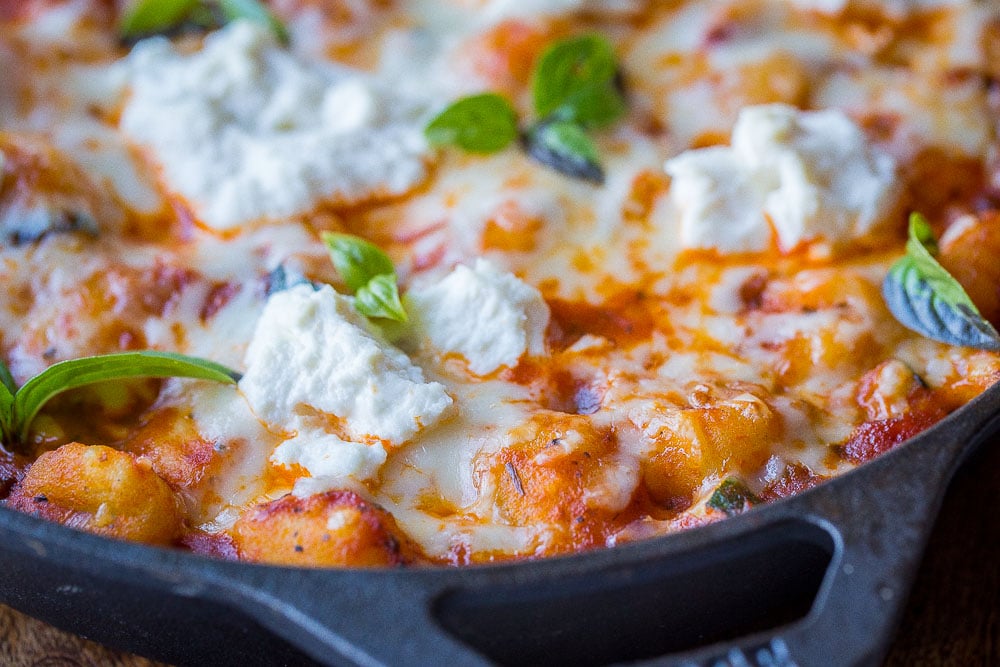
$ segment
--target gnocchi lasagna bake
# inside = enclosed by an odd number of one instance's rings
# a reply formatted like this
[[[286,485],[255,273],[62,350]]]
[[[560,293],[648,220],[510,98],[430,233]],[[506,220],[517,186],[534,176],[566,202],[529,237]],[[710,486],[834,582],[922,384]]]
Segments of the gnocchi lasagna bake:
[[[703,525],[806,489],[886,452],[973,399],[1000,377],[1000,8],[998,2],[960,0],[0,0],[0,490],[6,508],[114,538],[178,547],[223,558],[306,566],[458,565],[552,556],[621,544]]]

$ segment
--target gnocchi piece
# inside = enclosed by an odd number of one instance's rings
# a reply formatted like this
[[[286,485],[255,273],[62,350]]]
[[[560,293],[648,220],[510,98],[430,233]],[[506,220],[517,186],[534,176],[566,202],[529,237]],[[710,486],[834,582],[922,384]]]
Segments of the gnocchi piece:
[[[75,441],[41,455],[28,470],[23,479],[15,485],[7,501],[8,507],[79,529],[109,537],[158,545],[167,545],[175,542],[183,529],[178,499],[166,482],[154,473],[149,462],[132,454],[101,445],[89,446]]]
[[[548,547],[556,551],[587,548],[602,543],[609,531],[609,523],[630,499],[635,482],[619,475],[620,469],[613,458],[615,435],[609,429],[598,429],[586,416],[544,411],[510,431],[511,444],[480,462],[479,470],[487,476],[495,487],[495,506],[508,523],[519,526],[536,525],[550,533]]]
[[[416,559],[417,553],[389,514],[350,491],[332,491],[303,498],[290,495],[250,508],[238,519],[231,532],[237,556],[243,560],[285,565],[321,567],[341,566],[364,567],[402,565]]]

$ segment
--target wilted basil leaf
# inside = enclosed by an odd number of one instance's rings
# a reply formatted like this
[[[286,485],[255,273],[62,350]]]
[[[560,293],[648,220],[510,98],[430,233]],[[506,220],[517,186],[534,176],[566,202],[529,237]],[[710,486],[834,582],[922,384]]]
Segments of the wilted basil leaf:
[[[604,172],[599,163],[599,158],[596,147],[580,126],[573,122],[557,120],[541,123],[531,130],[526,138],[528,154],[539,162],[555,170],[567,175],[600,184],[604,182]]]
[[[755,504],[759,504],[761,500],[750,491],[743,482],[735,478],[727,478],[717,488],[707,502],[707,506],[731,516],[745,511]]]
[[[355,297],[355,307],[360,313],[369,317],[383,318],[399,322],[406,322],[408,318],[400,300],[395,274],[383,274],[374,277],[364,286],[357,290]]]
[[[621,97],[613,83],[618,69],[613,49],[608,41],[599,35],[585,35],[556,42],[542,54],[533,75],[532,88],[535,110],[539,117],[544,118],[566,106],[569,110],[569,118],[585,124],[601,125],[610,122],[620,114],[622,110],[612,113],[616,105],[607,103],[605,96]]]
[[[453,103],[432,120],[425,129],[425,136],[431,144],[437,146],[454,145],[473,153],[493,153],[506,148],[517,136],[517,118],[514,110],[505,98],[497,94],[487,93],[463,98]]]
[[[984,319],[963,288],[935,258],[937,247],[930,225],[921,214],[913,213],[909,222],[909,238],[906,245],[906,254],[891,267],[882,285],[882,290],[887,306],[900,323],[922,335],[948,344],[1000,351],[1000,335],[992,325]]]
[[[329,251],[333,263],[344,282],[352,290],[357,291],[369,283],[374,277],[384,274],[395,276],[395,269],[391,260],[386,253],[375,245],[359,237],[341,233],[323,232],[322,239]]]

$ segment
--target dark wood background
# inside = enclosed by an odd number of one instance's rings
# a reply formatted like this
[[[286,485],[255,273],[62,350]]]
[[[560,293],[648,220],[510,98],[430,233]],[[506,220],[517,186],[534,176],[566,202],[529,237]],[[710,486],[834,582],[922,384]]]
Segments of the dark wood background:
[[[1000,438],[986,444],[959,472],[953,482],[932,536],[899,633],[886,661],[887,667],[908,667],[912,665],[944,665],[960,667],[989,667],[1000,665],[1000,442]],[[154,667],[156,663],[110,650],[59,631],[0,604],[0,665],[14,667]]]

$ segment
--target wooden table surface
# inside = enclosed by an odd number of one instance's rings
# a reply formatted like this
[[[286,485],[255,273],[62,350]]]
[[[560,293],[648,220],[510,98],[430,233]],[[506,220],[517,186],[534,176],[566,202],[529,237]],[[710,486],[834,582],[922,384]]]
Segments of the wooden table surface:
[[[951,487],[932,536],[899,633],[886,661],[886,667],[908,667],[912,665],[943,665],[969,667],[1000,665],[1000,439],[984,445],[957,475]],[[14,667],[152,667],[158,663],[113,651],[62,632],[0,605],[0,665]]]

